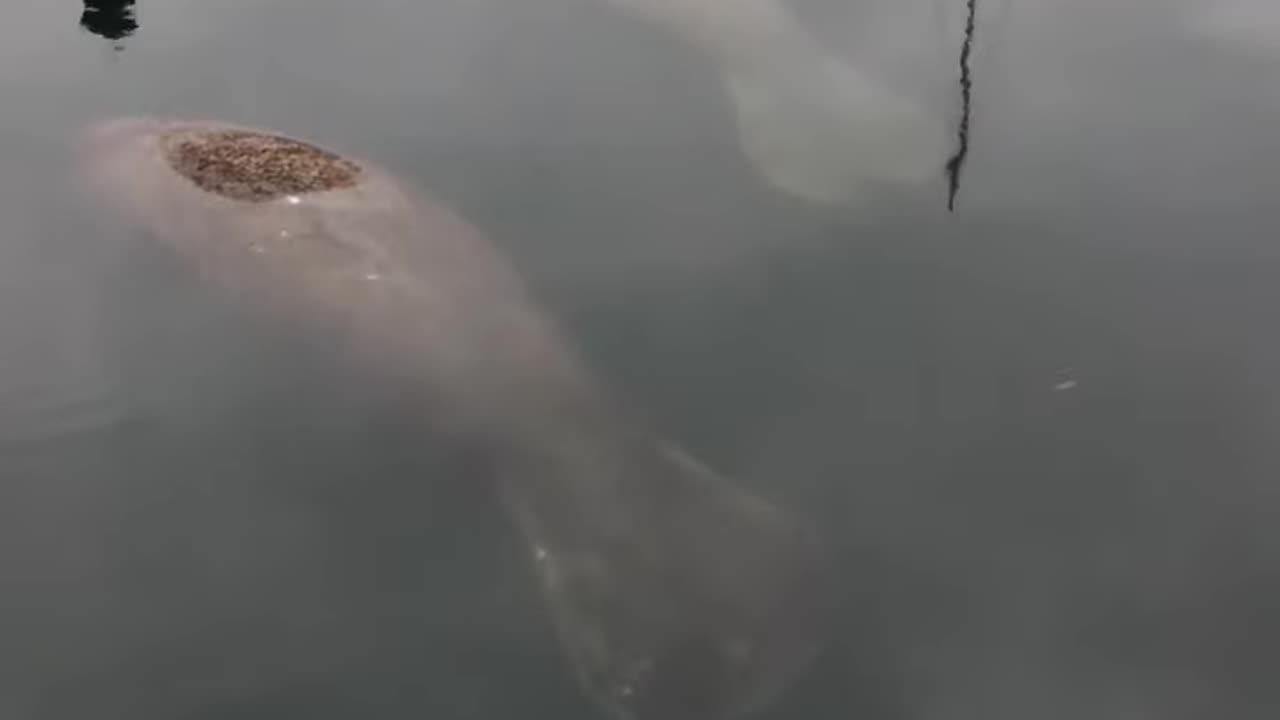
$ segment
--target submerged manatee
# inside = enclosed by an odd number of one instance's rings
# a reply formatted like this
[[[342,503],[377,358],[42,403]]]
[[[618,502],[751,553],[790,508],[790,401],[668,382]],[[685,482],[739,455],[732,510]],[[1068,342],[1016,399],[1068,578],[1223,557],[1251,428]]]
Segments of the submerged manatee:
[[[516,273],[475,229],[425,196],[409,190],[374,165],[273,133],[221,123],[150,119],[120,119],[88,127],[80,149],[81,176],[92,198],[198,267],[203,277],[238,294],[254,307],[313,330],[329,330],[359,361],[418,392],[436,426],[460,435],[492,457],[498,497],[526,543],[563,647],[589,696],[618,717],[645,720],[716,720],[761,707],[791,685],[813,661],[828,635],[833,589],[822,552],[810,529],[720,477],[628,418],[529,296]]]
[[[667,28],[703,53],[716,67],[726,94],[744,156],[761,178],[776,190],[818,206],[865,207],[889,193],[922,187],[942,179],[950,142],[950,107],[940,112],[922,99],[890,86],[872,73],[827,50],[781,0],[603,0],[607,4]]]

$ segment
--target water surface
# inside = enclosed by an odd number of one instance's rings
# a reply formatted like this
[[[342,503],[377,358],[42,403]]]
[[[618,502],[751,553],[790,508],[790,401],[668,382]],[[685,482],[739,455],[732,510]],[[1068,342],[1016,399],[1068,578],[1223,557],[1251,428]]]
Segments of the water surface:
[[[209,116],[311,136],[379,160],[456,206],[507,250],[594,362],[638,412],[732,476],[811,519],[834,547],[851,592],[834,649],[773,715],[791,718],[1272,718],[1280,712],[1270,675],[1280,641],[1276,473],[1278,229],[1272,205],[1280,176],[1280,52],[1198,20],[1194,2],[1030,0],[979,19],[972,147],[955,213],[945,213],[945,183],[854,214],[811,208],[772,193],[743,163],[713,68],[669,35],[587,0],[139,2],[136,33],[110,40],[82,29],[79,8],[22,0],[9,6],[0,56],[0,446],[0,715],[16,718],[596,718],[565,671],[516,545],[483,490],[418,431],[391,389],[358,383],[307,339],[262,322],[192,280],[142,238],[101,225],[66,194],[66,143],[85,122],[114,114]],[[940,44],[926,2],[795,0],[792,7],[831,47],[952,114],[959,3]]]

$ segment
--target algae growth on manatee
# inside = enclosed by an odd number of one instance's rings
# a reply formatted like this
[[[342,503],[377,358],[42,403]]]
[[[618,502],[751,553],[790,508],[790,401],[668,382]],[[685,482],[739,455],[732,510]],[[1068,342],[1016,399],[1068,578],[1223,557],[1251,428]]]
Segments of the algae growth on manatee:
[[[808,525],[728,481],[630,418],[529,294],[514,269],[473,226],[371,163],[281,134],[216,122],[127,117],[87,127],[79,147],[79,176],[94,203],[187,261],[202,279],[233,292],[251,308],[298,327],[334,332],[352,357],[417,393],[430,419],[491,457],[497,497],[524,541],[563,649],[586,694],[614,717],[641,720],[713,720],[737,716],[773,702],[806,672],[828,639],[834,590],[824,553]]]

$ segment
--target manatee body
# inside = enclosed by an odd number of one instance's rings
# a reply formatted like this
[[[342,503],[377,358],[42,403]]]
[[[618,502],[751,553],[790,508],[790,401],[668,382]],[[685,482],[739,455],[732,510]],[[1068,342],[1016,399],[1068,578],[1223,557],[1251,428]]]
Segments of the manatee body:
[[[760,178],[774,190],[813,205],[856,208],[874,206],[875,201],[941,181],[949,148],[947,117],[827,50],[781,0],[602,0],[607,4],[668,29],[705,55],[719,72],[744,157]]]
[[[91,125],[80,140],[80,176],[93,200],[190,262],[202,275],[260,309],[316,331],[331,332],[354,358],[419,393],[438,427],[457,433],[491,457],[499,500],[524,539],[560,640],[587,694],[618,718],[716,720],[762,707],[787,688],[811,665],[828,635],[833,588],[822,551],[810,530],[762,499],[752,496],[629,420],[535,302],[504,258],[470,225],[370,163],[271,132],[216,122],[131,118]]]

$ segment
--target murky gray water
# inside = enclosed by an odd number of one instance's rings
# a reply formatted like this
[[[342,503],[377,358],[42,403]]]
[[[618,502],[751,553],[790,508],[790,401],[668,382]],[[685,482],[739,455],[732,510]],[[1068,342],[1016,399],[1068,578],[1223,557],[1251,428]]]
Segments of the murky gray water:
[[[85,122],[121,113],[207,116],[308,135],[379,160],[456,207],[508,251],[599,369],[638,412],[729,474],[810,519],[834,547],[851,592],[834,647],[772,717],[931,720],[1276,718],[1280,708],[1270,671],[1280,659],[1280,496],[1275,492],[1280,258],[1273,192],[1280,182],[1280,21],[1266,3],[1235,0],[1245,27],[1199,22],[1193,2],[980,1],[972,146],[955,213],[945,213],[945,182],[845,214],[808,206],[770,190],[744,161],[714,68],[674,37],[596,0],[140,2],[137,31],[119,50],[79,28],[77,7],[25,0],[9,5],[0,68],[0,714],[5,718],[598,718],[566,673],[515,541],[485,492],[410,423],[394,389],[358,383],[310,339],[261,321],[198,282],[143,239],[102,226],[67,194],[66,144]],[[833,49],[953,114],[962,3],[952,3],[943,47],[925,1],[796,0],[791,7]]]

